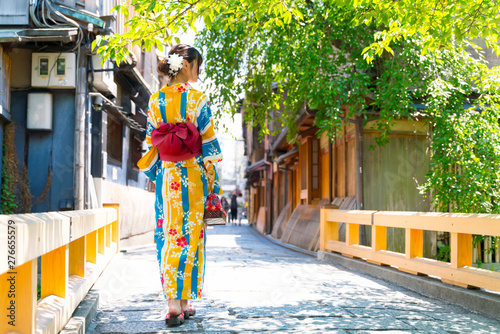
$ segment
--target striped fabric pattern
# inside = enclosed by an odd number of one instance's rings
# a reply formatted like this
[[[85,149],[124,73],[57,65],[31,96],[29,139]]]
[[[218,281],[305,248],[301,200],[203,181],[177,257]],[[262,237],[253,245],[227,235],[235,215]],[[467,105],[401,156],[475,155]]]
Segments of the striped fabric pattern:
[[[214,124],[207,97],[187,84],[177,84],[170,87],[165,86],[150,97],[147,125],[146,142],[151,150],[151,134],[154,128],[158,127],[160,121],[172,123],[191,122],[196,125],[201,135],[203,144],[202,149],[203,155],[179,162],[162,161],[152,159],[146,168],[142,169],[150,179],[156,180],[155,194],[156,192],[155,208],[156,218],[155,239],[161,279],[164,295],[168,299],[198,299],[202,297],[205,262],[205,237],[206,233],[203,217],[205,202],[210,191],[221,193],[219,178],[214,163],[222,159],[222,153],[214,131]]]

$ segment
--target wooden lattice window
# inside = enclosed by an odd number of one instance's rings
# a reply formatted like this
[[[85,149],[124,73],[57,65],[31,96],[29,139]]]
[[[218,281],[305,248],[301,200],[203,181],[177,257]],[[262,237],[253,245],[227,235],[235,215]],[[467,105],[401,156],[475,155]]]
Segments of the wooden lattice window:
[[[139,170],[137,166],[138,161],[141,159],[142,155],[142,144],[143,142],[139,139],[137,137],[133,136],[131,140],[132,142],[130,146],[131,148],[131,156],[132,168],[135,170]]]
[[[107,148],[108,162],[122,166],[123,138],[123,124],[119,121],[113,117],[108,114],[107,123]]]
[[[315,190],[319,189],[319,142],[317,139],[313,139],[312,142],[312,159],[311,163],[312,169],[312,189]]]

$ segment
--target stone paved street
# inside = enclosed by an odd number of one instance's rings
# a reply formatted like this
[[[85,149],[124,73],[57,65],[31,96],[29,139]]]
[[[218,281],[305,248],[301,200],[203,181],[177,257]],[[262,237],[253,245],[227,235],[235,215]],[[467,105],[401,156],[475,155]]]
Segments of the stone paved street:
[[[166,303],[161,292],[154,246],[146,247],[117,254],[92,290],[100,294],[99,312],[91,327],[90,333],[161,333],[176,332],[211,333],[377,333],[386,331],[390,333],[500,333],[500,322],[445,302],[424,296],[374,278],[320,261],[312,257],[286,249],[276,245],[259,235],[247,225],[233,227],[228,225],[210,228],[208,232],[207,263],[206,269],[204,299],[193,303],[197,309],[197,314],[180,327],[166,328],[164,321]]]

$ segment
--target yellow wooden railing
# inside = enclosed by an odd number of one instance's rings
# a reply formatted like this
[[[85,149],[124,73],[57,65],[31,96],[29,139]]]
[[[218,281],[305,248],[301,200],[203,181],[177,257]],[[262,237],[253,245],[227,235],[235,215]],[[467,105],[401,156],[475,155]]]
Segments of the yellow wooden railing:
[[[25,214],[15,215],[0,215],[0,333],[58,333],[65,325],[78,305],[86,295],[119,247],[119,206],[115,204],[106,204],[104,209]],[[41,298],[37,300],[38,257],[41,257]]]
[[[321,209],[320,236],[320,249],[324,251],[336,252],[349,257],[363,259],[373,264],[394,266],[402,271],[417,275],[429,275],[438,277],[444,282],[464,287],[478,287],[500,292],[500,272],[496,272],[472,267],[472,234],[495,236],[500,235],[500,215],[483,214],[439,213],[407,212],[357,211],[334,210],[327,207]],[[446,263],[423,257],[423,230],[450,232],[451,263]],[[405,254],[387,251],[387,227],[401,228],[405,229]],[[368,225],[372,227],[371,247],[361,246],[359,240],[359,225]],[[339,222],[346,223],[346,233],[345,242],[339,242]]]

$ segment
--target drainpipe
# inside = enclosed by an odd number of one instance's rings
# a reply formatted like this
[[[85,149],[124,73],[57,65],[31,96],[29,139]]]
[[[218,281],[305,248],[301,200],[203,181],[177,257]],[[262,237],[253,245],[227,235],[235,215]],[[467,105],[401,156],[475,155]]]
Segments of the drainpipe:
[[[76,92],[75,101],[75,129],[74,152],[74,204],[75,202],[74,208],[77,210],[84,210],[84,196],[85,161],[85,107],[86,89],[85,85],[86,81],[86,71],[85,67],[78,67],[77,72]]]
[[[363,154],[362,150],[363,136],[363,119],[359,117],[356,121],[356,133],[357,137],[356,144],[356,166],[357,164],[356,173],[356,183],[357,189],[356,194],[356,198],[358,206],[357,209],[360,210],[364,210],[363,187],[363,175],[362,164]]]
[[[333,200],[333,187],[332,183],[333,171],[333,161],[332,163],[333,158],[332,145],[333,145],[330,140],[331,139],[328,139],[328,143],[329,143],[328,147],[329,167],[329,203],[331,204]]]
[[[357,134],[356,143],[356,166],[357,164],[356,173],[356,185],[357,189],[356,193],[357,207],[358,210],[364,210],[363,195],[363,185],[362,162],[363,156],[362,152],[363,130],[363,118],[356,118],[356,136]],[[359,229],[360,244],[366,245],[366,239],[365,226],[360,224]]]
[[[265,234],[271,234],[271,228],[272,206],[272,192],[273,170],[273,164],[268,161],[269,140],[268,135],[265,135],[264,159],[264,163],[269,166],[268,170],[269,176],[266,180],[266,204],[267,208],[266,213],[266,223]],[[266,125],[267,127],[267,120]]]
[[[93,203],[91,193],[95,193],[95,188],[91,178],[92,177],[91,172],[91,120],[92,122],[91,113],[92,108],[91,105],[91,100],[89,97],[89,87],[88,80],[86,80],[84,89],[85,91],[85,137],[85,165],[85,178],[84,182],[85,186],[85,201],[84,205],[85,209],[93,209],[98,207]],[[92,56],[87,56],[87,63],[87,64],[91,63],[88,60]],[[87,74],[85,77],[87,78]]]

